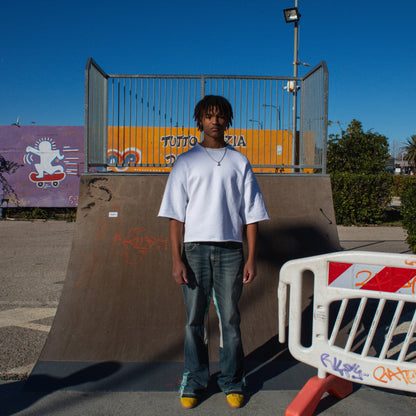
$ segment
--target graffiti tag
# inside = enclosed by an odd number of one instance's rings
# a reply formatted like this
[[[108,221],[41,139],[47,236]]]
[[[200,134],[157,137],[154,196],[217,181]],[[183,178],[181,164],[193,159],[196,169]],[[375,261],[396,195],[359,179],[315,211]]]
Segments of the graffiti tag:
[[[125,250],[120,254],[123,262],[134,265],[140,263],[143,259],[152,249],[163,250],[167,250],[168,238],[156,237],[152,235],[146,234],[146,229],[138,227],[129,231],[127,235],[124,236],[118,233],[114,235],[113,242],[124,247]]]
[[[401,382],[403,382],[407,385],[412,384],[416,384],[416,370],[403,370],[398,367],[393,371],[389,368],[382,366],[378,366],[380,367],[375,368],[373,372],[373,377],[377,380],[381,382],[386,384],[394,380]]]
[[[321,356],[321,361],[325,368],[330,368],[334,371],[340,374],[341,377],[347,378],[353,380],[358,380],[363,381],[364,377],[368,377],[369,374],[364,373],[358,364],[353,364],[345,363],[341,360],[335,357],[331,357],[329,353],[322,353]]]
[[[409,281],[404,285],[403,284],[402,289],[408,288],[411,289],[411,293],[415,294],[416,279],[416,275],[414,278]]]

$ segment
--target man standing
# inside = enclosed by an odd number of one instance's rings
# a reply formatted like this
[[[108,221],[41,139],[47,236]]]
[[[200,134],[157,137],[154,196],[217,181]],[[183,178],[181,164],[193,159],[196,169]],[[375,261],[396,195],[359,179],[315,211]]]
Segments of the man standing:
[[[256,249],[258,222],[269,219],[260,190],[249,162],[246,157],[225,142],[224,134],[232,122],[233,114],[231,105],[224,97],[210,95],[203,98],[195,107],[194,118],[204,135],[204,141],[177,158],[168,180],[158,216],[169,218],[173,268],[172,273],[176,283],[181,284],[186,310],[185,345],[185,368],[180,392],[182,407],[192,408],[197,405],[209,382],[209,366],[208,351],[205,339],[205,319],[212,295],[220,323],[220,374],[218,378],[218,385],[226,395],[229,406],[238,408],[243,405],[244,354],[241,339],[238,303],[241,296],[243,285],[252,282],[256,274]],[[247,259],[245,263],[242,244],[244,228],[246,232],[248,247]]]

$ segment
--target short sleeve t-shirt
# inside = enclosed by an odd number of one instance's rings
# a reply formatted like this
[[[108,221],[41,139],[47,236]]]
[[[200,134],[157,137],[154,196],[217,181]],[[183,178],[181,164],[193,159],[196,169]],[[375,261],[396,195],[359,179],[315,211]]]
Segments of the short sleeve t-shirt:
[[[258,222],[269,218],[258,184],[249,162],[246,157],[229,145],[221,149],[204,148],[198,143],[195,147],[178,157],[169,176],[159,213],[159,216],[177,220],[185,224],[184,242],[193,242],[202,241],[209,242],[242,241],[243,225]]]

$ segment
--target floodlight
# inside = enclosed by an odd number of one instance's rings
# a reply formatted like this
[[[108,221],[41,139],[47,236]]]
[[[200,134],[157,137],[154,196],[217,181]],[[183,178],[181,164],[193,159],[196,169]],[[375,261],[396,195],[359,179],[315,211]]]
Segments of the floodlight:
[[[284,15],[286,23],[289,23],[298,22],[301,16],[301,15],[299,12],[297,7],[293,7],[295,8],[288,8],[283,10]]]

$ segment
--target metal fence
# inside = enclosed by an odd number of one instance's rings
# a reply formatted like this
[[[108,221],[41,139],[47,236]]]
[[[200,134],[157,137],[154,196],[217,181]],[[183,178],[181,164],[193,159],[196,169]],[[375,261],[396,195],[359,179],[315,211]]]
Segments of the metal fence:
[[[100,170],[140,172],[164,172],[169,171],[177,156],[196,144],[202,138],[193,118],[193,111],[196,104],[203,96],[210,94],[222,95],[231,102],[234,113],[233,125],[226,133],[226,140],[248,157],[255,171],[259,173],[325,173],[326,145],[328,72],[325,63],[321,63],[304,77],[232,76],[111,75],[107,74],[90,57],[86,70],[85,146],[86,160],[86,171]],[[292,134],[293,94],[300,95],[298,116],[300,120],[298,133]]]

